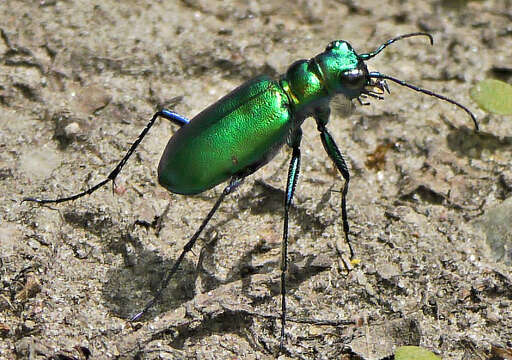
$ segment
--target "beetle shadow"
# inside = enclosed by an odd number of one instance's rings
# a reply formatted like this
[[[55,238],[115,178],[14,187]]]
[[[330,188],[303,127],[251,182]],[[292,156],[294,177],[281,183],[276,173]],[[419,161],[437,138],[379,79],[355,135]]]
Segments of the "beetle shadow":
[[[160,287],[163,278],[174,264],[175,259],[166,259],[154,252],[146,249],[144,244],[134,233],[134,224],[128,225],[116,225],[108,213],[99,210],[95,211],[81,211],[75,209],[62,213],[63,221],[76,228],[80,228],[100,238],[104,246],[103,251],[107,254],[106,258],[120,254],[124,263],[118,267],[108,270],[107,279],[102,288],[102,297],[104,301],[104,305],[112,313],[121,318],[128,319],[143,308],[153,297]],[[175,279],[180,281],[173,280],[165,290],[161,300],[148,313],[153,314],[177,307],[181,304],[193,298],[196,273],[195,265],[185,258],[182,263]],[[67,243],[74,252],[76,257],[87,258],[92,248],[81,240]]]
[[[257,195],[251,195],[246,206],[250,208],[252,214],[257,215],[267,213],[271,214],[276,217],[276,221],[283,222],[285,190],[273,186],[262,180],[255,180],[252,193]],[[300,237],[309,233],[318,234],[322,234],[332,221],[316,216],[306,209],[298,204],[298,190],[300,185],[298,185],[295,196],[295,201],[293,201],[290,209],[289,216],[294,224],[290,235],[294,237]],[[330,188],[325,191],[323,195],[318,194],[317,204],[315,208],[315,213],[319,213],[327,204],[332,193],[332,189]],[[290,230],[293,225],[290,224]]]
[[[199,258],[197,268],[202,281],[203,291],[211,291],[222,285],[241,280],[243,292],[246,296],[250,292],[251,284],[251,276],[255,274],[266,274],[278,270],[280,265],[280,254],[270,261],[255,266],[253,259],[257,256],[262,255],[276,248],[281,248],[281,241],[275,242],[269,242],[262,239],[258,241],[236,261],[222,281],[202,270],[205,263],[212,261],[216,243],[215,239],[210,243],[205,245]],[[255,180],[252,189],[238,199],[237,202],[239,210],[250,209],[252,215],[260,215],[264,213],[268,213],[276,217],[276,221],[282,222],[284,191],[274,187],[261,180]],[[313,265],[316,256],[304,256],[289,247],[289,256],[294,259],[289,262],[287,289],[297,288],[303,282],[327,268],[321,265]],[[309,213],[305,209],[292,204],[289,216],[294,218],[296,224],[293,228],[292,234],[293,238],[302,236],[307,233],[322,234],[330,223],[324,221]],[[239,217],[235,214],[222,221],[214,225],[222,227]],[[271,297],[280,293],[279,283],[271,284]],[[324,206],[327,201],[325,193],[319,206]],[[234,236],[234,232],[228,232],[225,236]],[[325,192],[330,196],[331,188]],[[289,242],[293,239],[289,237]]]
[[[148,250],[134,230],[134,225],[126,225],[120,229],[106,212],[78,211],[74,209],[64,214],[65,221],[75,227],[80,228],[99,237],[104,245],[104,252],[110,255],[120,255],[124,263],[109,270],[102,291],[103,304],[115,316],[126,319],[138,312],[151,300],[158,290],[165,275],[172,267],[180,253],[166,259],[156,252]],[[201,242],[200,255],[197,263],[184,259],[177,273],[171,280],[160,299],[142,320],[146,321],[157,315],[179,307],[184,303],[193,299],[196,294],[196,280],[200,277],[203,292],[211,291],[220,286],[241,280],[243,293],[250,297],[252,289],[252,275],[270,273],[279,269],[280,255],[263,265],[253,265],[254,256],[264,254],[280,246],[280,242],[259,241],[239,258],[225,277],[221,280],[215,275],[204,270],[207,263],[212,263],[217,243],[212,231],[220,226],[229,228],[229,223],[238,218],[237,214],[233,214],[221,221],[213,221],[200,238],[214,238],[207,243]],[[252,189],[237,199],[239,209],[249,208],[252,214],[270,213],[276,217],[276,221],[282,221],[282,200],[285,192],[260,181],[255,181]],[[242,312],[231,313],[228,311],[220,317],[226,320],[226,326],[215,326],[207,321],[195,327],[190,336],[205,336],[212,332],[212,327],[219,331],[244,333],[243,329],[250,326],[252,319]],[[315,257],[306,258],[292,251],[289,256],[295,258],[290,264],[287,286],[288,290],[298,287],[303,282],[326,268],[310,265]],[[297,219],[293,232],[295,236],[312,231],[322,232],[325,226],[302,208],[294,206],[290,215]],[[253,306],[267,302],[280,293],[279,281],[269,284],[270,291],[265,297],[254,299]],[[183,341],[188,333],[184,328],[175,345],[179,347],[181,337]],[[235,230],[227,232],[226,236],[234,236]]]
[[[160,288],[164,278],[173,266],[179,254],[172,258],[165,258],[154,251],[147,250],[143,242],[136,236],[132,235],[131,226],[119,236],[111,238],[108,244],[109,252],[123,256],[123,265],[109,270],[108,279],[103,288],[103,297],[106,307],[115,315],[125,319],[129,318],[143,309],[149,301],[153,299]],[[176,308],[193,298],[195,294],[194,286],[196,277],[195,264],[184,258],[177,272],[173,277],[159,299],[141,320],[145,321],[160,313]]]

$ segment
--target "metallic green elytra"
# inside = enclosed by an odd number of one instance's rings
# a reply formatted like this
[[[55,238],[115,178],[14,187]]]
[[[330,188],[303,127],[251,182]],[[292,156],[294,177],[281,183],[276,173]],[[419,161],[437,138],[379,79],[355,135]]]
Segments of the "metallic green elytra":
[[[346,207],[346,199],[350,177],[347,165],[327,127],[330,113],[329,103],[334,96],[340,95],[349,100],[356,99],[363,105],[362,99],[370,97],[380,99],[389,91],[386,79],[419,92],[447,101],[461,108],[469,114],[478,130],[478,123],[471,111],[459,103],[434,92],[414,86],[396,78],[377,72],[369,72],[365,62],[380,53],[384,48],[400,39],[416,36],[427,36],[433,44],[431,34],[418,32],[399,36],[385,42],[372,52],[358,55],[349,43],[341,40],[331,42],[323,52],[308,60],[299,60],[292,64],[283,76],[277,79],[261,76],[243,84],[190,120],[165,108],[155,114],[113,171],[102,181],[87,190],[71,196],[55,199],[26,198],[25,201],[34,201],[42,204],[63,202],[76,199],[92,193],[110,181],[114,181],[126,163],[158,117],[164,117],[181,127],[168,142],[158,167],[158,176],[160,184],[173,193],[189,195],[200,193],[230,179],[223,191],[192,237],[188,241],[171,269],[162,281],[160,288],[152,300],[147,303],[143,310],[132,317],[131,321],[137,320],[159,299],[170,280],[178,270],[185,256],[193,247],[196,241],[227,195],[234,191],[245,178],[270,161],[282,145],[287,144],[293,149],[289,167],[284,198],[283,233],[281,255],[281,337],[280,348],[284,348],[286,313],[286,294],[287,246],[289,213],[300,170],[300,144],[302,135],[301,126],[306,117],[315,118],[323,147],[345,181],[342,189],[341,213],[344,235],[352,258],[355,254],[349,240],[349,226]]]
[[[236,174],[255,170],[265,162],[285,140],[293,123],[293,118],[288,97],[278,82],[266,76],[262,76],[244,84],[193,118],[189,124],[180,128],[167,144],[158,168],[159,183],[172,192],[182,194],[197,194],[215,186]]]

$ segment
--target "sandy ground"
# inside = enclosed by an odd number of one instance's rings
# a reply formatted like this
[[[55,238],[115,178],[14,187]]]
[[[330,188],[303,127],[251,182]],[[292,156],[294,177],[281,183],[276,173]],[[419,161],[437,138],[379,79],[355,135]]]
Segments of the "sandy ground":
[[[288,316],[306,322],[288,322],[284,358],[311,359],[383,359],[398,345],[421,345],[448,359],[501,359],[512,346],[512,197],[512,118],[486,115],[472,102],[467,92],[478,81],[490,76],[510,81],[512,72],[512,6],[510,1],[342,1],[326,0],[285,2],[184,0],[180,1],[4,1],[0,2],[0,215],[0,358],[44,359],[127,358],[271,359],[278,355],[280,325],[273,317],[279,314],[279,258],[282,227],[282,201],[290,151],[284,148],[272,162],[252,176],[222,206],[158,304],[139,324],[129,324],[126,319],[150,299],[165,271],[169,269],[222,190],[222,186],[190,198],[172,194],[157,185],[156,167],[166,143],[177,127],[162,119],[157,123],[119,177],[114,192],[110,186],[78,201],[45,207],[21,202],[25,196],[57,197],[76,193],[101,180],[113,168],[156,110],[165,105],[190,118],[243,82],[261,73],[277,76],[296,60],[315,56],[333,39],[347,39],[359,53],[371,51],[387,39],[406,32],[429,31],[436,38],[433,48],[423,37],[401,41],[367,63],[368,67],[452,97],[471,108],[479,118],[483,132],[475,134],[469,116],[454,106],[390,83],[391,92],[384,101],[372,100],[369,106],[357,106],[351,116],[343,116],[335,103],[329,127],[351,166],[352,181],[347,204],[353,242],[360,264],[347,273],[342,260],[348,253],[342,232],[339,192],[342,181],[323,149],[313,120],[304,123],[302,171],[291,215],[289,254]],[[331,325],[313,324],[313,319],[331,321]]]

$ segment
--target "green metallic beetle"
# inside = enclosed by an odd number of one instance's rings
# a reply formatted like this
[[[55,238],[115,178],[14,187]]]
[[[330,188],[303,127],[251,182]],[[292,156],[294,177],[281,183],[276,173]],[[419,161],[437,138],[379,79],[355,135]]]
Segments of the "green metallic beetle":
[[[56,199],[27,198],[23,200],[41,203],[58,203],[73,200],[92,193],[110,181],[114,181],[118,174],[158,117],[165,117],[181,127],[169,140],[159,164],[158,171],[159,183],[173,193],[188,195],[201,193],[229,179],[230,181],[198,229],[185,246],[176,262],[164,279],[158,292],[142,311],[132,317],[132,321],[137,319],[157,301],[187,253],[191,250],[199,236],[226,196],[234,190],[248,176],[270,161],[284,143],[292,147],[292,158],[289,166],[284,203],[284,224],[281,257],[281,348],[285,337],[286,307],[285,277],[287,266],[288,215],[299,173],[300,159],[301,125],[306,118],[314,117],[325,150],[345,180],[342,192],[342,220],[345,237],[352,258],[354,253],[349,241],[349,227],[346,209],[346,198],[350,177],[346,163],[334,140],[326,128],[330,113],[329,101],[336,95],[342,95],[348,100],[364,98],[368,96],[381,99],[385,91],[389,92],[385,79],[457,105],[470,115],[477,131],[479,126],[474,115],[464,106],[439,94],[408,84],[398,79],[376,72],[369,72],[364,61],[374,57],[387,46],[400,39],[415,36],[427,36],[433,44],[431,34],[417,32],[396,37],[384,43],[373,52],[366,54],[357,54],[349,43],[341,40],[331,42],[323,52],[308,60],[300,60],[292,64],[284,75],[277,79],[261,76],[245,83],[197,115],[191,121],[173,112],[165,109],[156,113],[120,162],[107,178],[87,190],[73,196]]]

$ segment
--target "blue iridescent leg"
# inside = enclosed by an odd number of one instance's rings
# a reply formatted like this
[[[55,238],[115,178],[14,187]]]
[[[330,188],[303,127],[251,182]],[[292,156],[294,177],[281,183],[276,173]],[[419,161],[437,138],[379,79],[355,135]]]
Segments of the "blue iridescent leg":
[[[189,119],[186,118],[170,110],[166,109],[161,110],[154,115],[162,117],[168,120],[169,120],[180,127],[189,123]]]

